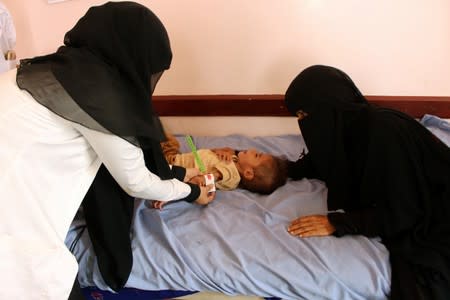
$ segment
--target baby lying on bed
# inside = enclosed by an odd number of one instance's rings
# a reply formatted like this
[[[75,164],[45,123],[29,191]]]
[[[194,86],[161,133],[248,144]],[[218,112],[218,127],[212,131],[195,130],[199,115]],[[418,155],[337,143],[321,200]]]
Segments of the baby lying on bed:
[[[265,194],[269,194],[279,187],[285,184],[287,179],[287,161],[267,153],[262,153],[254,149],[238,151],[227,147],[228,148],[208,149],[200,149],[197,151],[206,169],[206,173],[213,174],[216,188],[219,190],[232,190],[239,187],[256,193]],[[189,168],[198,167],[193,153],[179,153],[180,145],[177,139],[173,136],[169,135],[167,141],[161,143],[162,150],[169,164]],[[204,176],[200,175],[193,179],[197,184],[204,184]],[[158,208],[163,206],[158,201],[154,201],[153,207]]]

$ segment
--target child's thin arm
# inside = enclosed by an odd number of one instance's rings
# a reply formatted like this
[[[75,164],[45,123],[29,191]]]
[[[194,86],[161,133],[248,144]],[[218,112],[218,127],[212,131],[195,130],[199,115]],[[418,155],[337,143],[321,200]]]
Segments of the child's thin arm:
[[[212,171],[212,173],[216,182],[222,180],[223,177],[221,172],[215,168]]]
[[[233,149],[229,147],[225,147],[221,148],[214,148],[210,150],[214,152],[217,151],[224,152],[228,152],[233,154],[235,153],[235,149]]]

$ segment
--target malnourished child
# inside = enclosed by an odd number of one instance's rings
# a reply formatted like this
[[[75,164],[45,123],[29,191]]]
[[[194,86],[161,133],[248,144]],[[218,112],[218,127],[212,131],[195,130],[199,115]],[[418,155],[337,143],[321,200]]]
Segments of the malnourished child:
[[[236,150],[228,147],[215,149],[200,149],[197,151],[206,169],[206,173],[213,174],[217,190],[232,190],[238,188],[242,188],[254,192],[262,194],[270,194],[277,188],[285,184],[287,179],[287,161],[267,153],[260,152],[255,149],[241,150]],[[189,168],[199,168],[193,153],[179,153],[180,145],[177,139],[173,136],[169,135],[167,141],[161,143],[164,154],[169,164]]]

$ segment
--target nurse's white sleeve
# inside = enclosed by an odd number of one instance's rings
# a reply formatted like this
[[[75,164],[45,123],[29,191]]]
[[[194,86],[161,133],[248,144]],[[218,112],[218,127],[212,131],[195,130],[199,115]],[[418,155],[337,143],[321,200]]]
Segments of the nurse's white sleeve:
[[[83,135],[92,147],[113,177],[126,193],[132,196],[145,199],[149,199],[165,201],[178,200],[187,197],[191,192],[190,186],[176,179],[165,180],[161,180],[159,176],[155,175],[146,168],[142,150],[121,138],[112,134],[108,134],[89,129],[81,125],[73,123],[75,128]]]

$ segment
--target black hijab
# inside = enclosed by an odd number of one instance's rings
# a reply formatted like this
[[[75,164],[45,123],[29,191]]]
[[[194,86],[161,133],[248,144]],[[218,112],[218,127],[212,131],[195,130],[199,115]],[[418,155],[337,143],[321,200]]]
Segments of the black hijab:
[[[162,72],[170,66],[172,55],[167,32],[158,17],[145,6],[132,2],[109,2],[103,5],[91,7],[87,12],[65,36],[64,43],[55,53],[21,61],[17,76],[18,86],[30,92],[34,99],[60,116],[94,130],[115,134],[142,148],[146,165],[150,170],[164,179],[174,178],[162,153],[159,142],[164,139],[164,133],[160,122],[151,105],[151,97],[154,87]],[[89,234],[98,259],[98,265],[105,282],[116,291],[125,285],[132,267],[132,255],[130,237],[130,229],[133,211],[133,198],[126,194],[115,181],[103,164],[99,170],[83,202],[83,209]]]
[[[319,178],[327,183],[329,191],[328,200],[329,209],[334,210],[341,208],[346,208],[354,204],[349,203],[352,188],[351,171],[348,166],[353,164],[348,160],[357,161],[364,155],[365,149],[367,126],[366,116],[369,105],[355,85],[347,75],[338,69],[326,66],[317,65],[308,68],[301,72],[292,82],[287,90],[285,98],[288,109],[294,116],[300,109],[309,115],[299,122],[300,129],[308,149],[308,154]],[[350,140],[359,151],[353,151],[352,156],[348,158],[345,142]]]
[[[135,138],[141,137],[160,141],[165,137],[159,119],[155,115],[150,99],[154,87],[151,86],[152,76],[157,77],[163,71],[169,68],[172,56],[168,35],[161,21],[146,7],[133,2],[109,2],[103,5],[90,8],[87,12],[64,37],[64,46],[60,47],[55,54],[23,60],[18,71],[17,81],[20,87],[29,91],[37,101],[63,117],[93,129],[112,133],[136,143]],[[64,91],[58,90],[58,99],[53,96],[59,83]],[[36,88],[36,76],[44,76],[47,81],[39,80]],[[76,105],[83,111],[77,110]]]
[[[417,121],[398,111],[374,106],[368,103],[348,76],[340,70],[326,66],[312,66],[299,74],[287,89],[285,100],[289,111],[295,116],[300,109],[309,115],[298,122],[309,152],[306,154],[319,177],[325,182],[328,188],[328,205],[330,210],[344,209],[346,213],[329,213],[329,219],[337,229],[344,228],[344,234],[355,233],[382,237],[383,242],[389,250],[392,269],[391,299],[450,299],[450,198],[450,149]]]
[[[110,132],[123,137],[145,137],[161,141],[164,136],[159,120],[154,114],[150,100],[152,92],[151,77],[169,68],[172,57],[167,33],[161,21],[146,7],[133,2],[109,2],[103,5],[90,8],[87,12],[64,37],[65,46],[61,46],[56,53],[21,61],[21,65],[18,72],[17,80],[20,87],[27,90],[42,104],[63,117],[93,129]],[[48,82],[54,77],[58,82],[45,85],[41,79],[38,87],[35,86],[35,78],[44,72]],[[56,100],[48,94],[54,94],[59,83],[67,94]],[[74,104],[68,101],[73,101],[83,110],[74,112]],[[87,113],[93,120],[82,114]],[[66,108],[70,105],[71,109]]]

